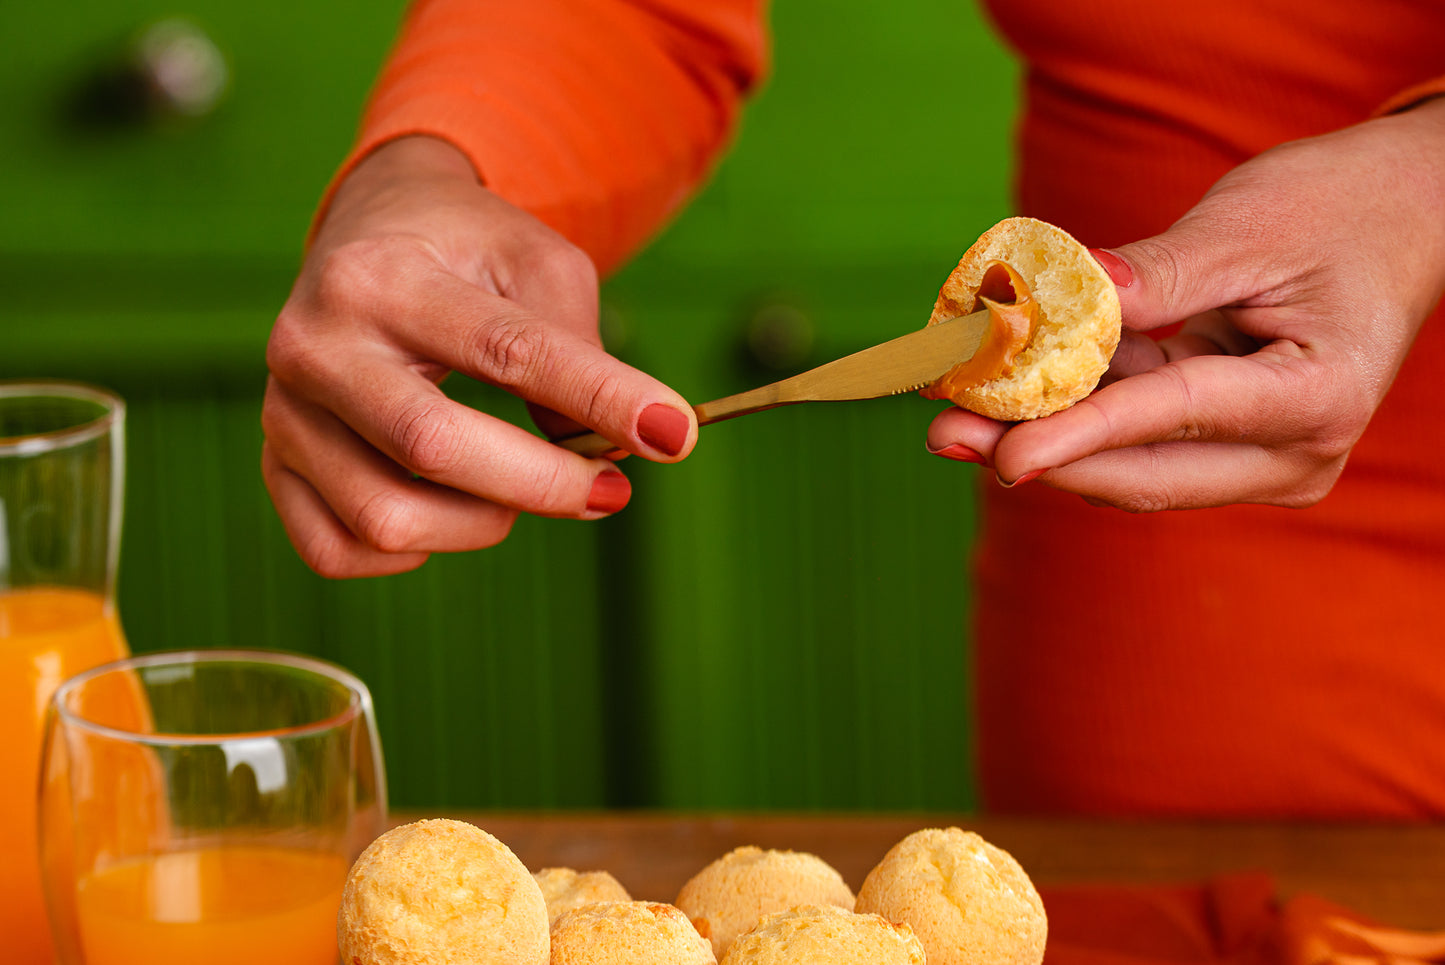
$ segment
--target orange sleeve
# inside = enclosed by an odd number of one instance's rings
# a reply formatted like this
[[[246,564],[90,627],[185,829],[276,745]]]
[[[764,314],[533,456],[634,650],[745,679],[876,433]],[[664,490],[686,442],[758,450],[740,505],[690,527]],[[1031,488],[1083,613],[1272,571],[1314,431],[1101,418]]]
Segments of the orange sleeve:
[[[1445,75],[1410,87],[1389,98],[1376,112],[1377,116],[1403,111],[1419,105],[1422,102],[1437,96],[1445,96]]]
[[[332,186],[375,147],[402,136],[422,134],[443,138],[465,153],[488,188],[531,212],[588,252],[605,274],[653,235],[706,177],[734,127],[744,95],[760,80],[766,58],[763,0],[418,0],[409,10],[400,37],[368,105],[359,139]]]

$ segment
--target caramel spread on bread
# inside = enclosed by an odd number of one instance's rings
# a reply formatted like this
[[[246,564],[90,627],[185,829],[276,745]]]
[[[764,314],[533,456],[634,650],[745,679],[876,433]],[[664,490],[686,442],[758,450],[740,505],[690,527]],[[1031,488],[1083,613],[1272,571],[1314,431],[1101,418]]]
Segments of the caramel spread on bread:
[[[978,349],[970,359],[953,368],[940,379],[921,390],[923,397],[933,399],[951,399],[954,394],[1010,374],[1013,370],[1016,357],[1023,351],[1032,335],[1037,316],[1037,307],[1024,280],[1012,267],[1001,261],[989,262],[975,297],[974,312],[986,307],[989,312],[989,326]]]

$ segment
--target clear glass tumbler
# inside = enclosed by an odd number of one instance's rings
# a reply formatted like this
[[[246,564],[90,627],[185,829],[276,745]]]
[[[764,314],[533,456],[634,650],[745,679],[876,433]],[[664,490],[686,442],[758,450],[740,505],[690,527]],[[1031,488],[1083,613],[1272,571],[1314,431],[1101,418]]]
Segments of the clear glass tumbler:
[[[0,729],[6,737],[0,744],[0,935],[4,935],[3,959],[37,965],[53,961],[36,844],[36,786],[46,705],[58,685],[69,676],[127,654],[114,597],[122,513],[124,405],[113,393],[85,385],[38,381],[0,383]]]
[[[153,654],[122,660],[80,674],[59,686],[48,714],[39,803],[41,863],[56,953],[63,965],[256,965],[333,965],[336,961],[336,918],[342,888],[352,860],[386,825],[385,775],[369,692],[360,680],[336,666],[310,658],[273,652],[220,650]]]

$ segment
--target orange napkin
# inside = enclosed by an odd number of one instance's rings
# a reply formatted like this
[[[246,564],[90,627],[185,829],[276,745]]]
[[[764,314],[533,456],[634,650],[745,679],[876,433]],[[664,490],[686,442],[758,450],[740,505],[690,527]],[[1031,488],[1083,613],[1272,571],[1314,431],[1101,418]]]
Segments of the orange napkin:
[[[1304,894],[1279,902],[1272,880],[1265,874],[1236,874],[1213,879],[1201,884],[1169,886],[1072,886],[1040,889],[1049,919],[1049,940],[1044,965],[1172,965],[1195,962],[1216,965],[1422,965],[1445,962],[1445,932],[1425,933],[1381,927],[1321,898]]]

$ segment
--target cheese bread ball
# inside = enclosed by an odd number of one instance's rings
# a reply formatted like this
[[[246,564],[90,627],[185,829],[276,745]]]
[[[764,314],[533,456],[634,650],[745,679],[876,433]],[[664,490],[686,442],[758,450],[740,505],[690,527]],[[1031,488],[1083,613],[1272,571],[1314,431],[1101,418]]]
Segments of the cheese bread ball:
[[[673,906],[659,903],[628,901],[589,904],[564,913],[553,923],[551,935],[551,965],[717,965],[709,944],[697,931],[684,913]]]
[[[766,917],[751,931],[736,938],[721,965],[925,965],[925,955],[922,945],[908,925],[893,923],[878,915],[853,913],[835,906],[804,906]]]
[[[345,884],[338,920],[338,942],[345,965],[458,965],[475,962],[490,965],[546,965],[549,959],[548,914],[540,887],[518,858],[500,841],[470,823],[447,820],[425,820],[395,828],[375,840],[355,862]]]
[[[751,845],[733,850],[707,866],[684,885],[675,902],[697,925],[700,932],[709,939],[720,960],[736,937],[752,929],[764,916],[802,905],[830,905],[853,911],[854,895],[837,871],[813,854],[781,850],[763,850]]]
[[[976,834],[955,828],[919,830],[896,844],[869,874],[858,894],[857,909],[910,925],[926,950],[928,965],[1040,965],[1047,936],[1047,922],[1041,899],[1025,872],[1008,853],[991,845]]]
[[[1035,419],[1067,407],[1089,395],[1106,371],[1121,334],[1121,308],[1113,281],[1084,245],[1054,225],[1028,218],[1008,218],[986,231],[964,254],[939,291],[928,325],[971,313],[981,307],[977,295],[990,266],[998,261],[1015,270],[1037,307],[1037,321],[1024,350],[1014,358],[1008,372],[981,384],[955,384],[948,374],[922,391],[926,398],[946,398],[957,405],[995,419],[1010,421]]]
[[[561,914],[585,905],[601,902],[626,902],[631,900],[630,893],[607,871],[578,872],[569,868],[546,868],[535,872],[534,876],[542,891],[551,921],[555,922]]]

